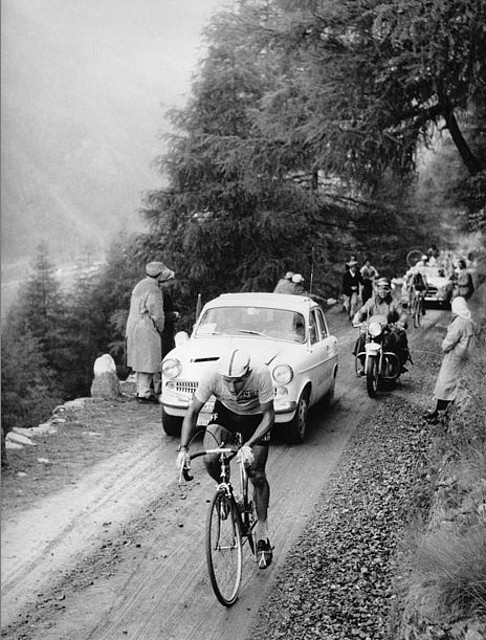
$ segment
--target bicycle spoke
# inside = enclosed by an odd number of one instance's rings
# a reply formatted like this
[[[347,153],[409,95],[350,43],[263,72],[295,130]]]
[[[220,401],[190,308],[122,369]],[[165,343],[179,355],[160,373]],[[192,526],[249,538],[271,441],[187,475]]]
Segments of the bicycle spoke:
[[[217,492],[213,498],[208,514],[206,526],[206,554],[210,579],[216,596],[221,603],[226,606],[230,606],[237,600],[242,573],[242,544],[241,535],[235,503],[222,492]]]

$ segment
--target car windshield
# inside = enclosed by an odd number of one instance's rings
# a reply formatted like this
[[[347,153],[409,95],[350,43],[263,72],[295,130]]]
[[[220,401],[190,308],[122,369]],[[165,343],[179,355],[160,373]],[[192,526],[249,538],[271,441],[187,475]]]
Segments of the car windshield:
[[[194,335],[200,337],[227,335],[248,335],[303,343],[305,339],[305,323],[303,315],[294,311],[280,309],[256,307],[239,307],[221,307],[209,309],[205,311],[197,325]]]
[[[433,267],[426,267],[423,271],[426,277],[431,278],[445,277],[444,270],[443,268]]]

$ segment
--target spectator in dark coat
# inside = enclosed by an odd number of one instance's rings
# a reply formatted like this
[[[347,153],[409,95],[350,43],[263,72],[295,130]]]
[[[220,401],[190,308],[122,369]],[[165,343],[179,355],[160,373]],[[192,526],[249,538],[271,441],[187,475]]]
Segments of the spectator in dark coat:
[[[474,292],[474,287],[472,277],[470,272],[466,268],[466,261],[462,259],[458,261],[458,270],[456,284],[456,296],[459,296],[467,300],[471,297]]]
[[[343,277],[342,284],[343,295],[344,299],[343,304],[343,308],[351,319],[359,305],[359,298],[363,281],[362,277],[357,268],[359,264],[355,261],[351,261],[349,264],[349,268],[345,273]]]
[[[159,284],[162,290],[163,298],[163,306],[165,318],[165,325],[161,335],[162,345],[162,360],[175,346],[175,342],[174,338],[175,332],[175,325],[180,316],[175,307],[171,289],[174,277],[160,282]]]

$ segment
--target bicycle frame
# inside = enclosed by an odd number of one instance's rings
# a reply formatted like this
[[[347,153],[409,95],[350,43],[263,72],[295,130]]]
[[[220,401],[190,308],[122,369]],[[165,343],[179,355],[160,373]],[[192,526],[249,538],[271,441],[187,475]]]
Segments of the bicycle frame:
[[[221,482],[218,484],[217,491],[223,492],[230,498],[235,500],[235,495],[233,486],[230,481],[230,463],[232,458],[236,455],[240,448],[241,436],[239,441],[236,446],[225,447],[223,442],[220,447],[212,449],[206,449],[191,455],[191,459],[205,455],[211,455],[218,454],[221,470],[220,474]],[[252,508],[252,503],[248,495],[248,476],[244,464],[239,463],[239,486],[243,500],[243,511],[238,513],[244,543],[248,540],[253,553],[254,550],[254,542],[252,536],[252,532],[256,524],[256,519],[252,521],[251,516]],[[181,473],[187,481],[193,478],[181,468]],[[178,482],[181,483],[181,476]]]

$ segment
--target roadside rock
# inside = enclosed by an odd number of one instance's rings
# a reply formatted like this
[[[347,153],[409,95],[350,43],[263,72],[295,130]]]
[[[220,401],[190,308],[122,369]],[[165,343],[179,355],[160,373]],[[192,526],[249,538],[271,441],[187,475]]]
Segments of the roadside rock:
[[[116,371],[116,366],[112,357],[108,354],[98,357],[94,364],[94,378],[91,387],[91,396],[97,398],[111,398],[115,399],[121,394],[119,380]]]

